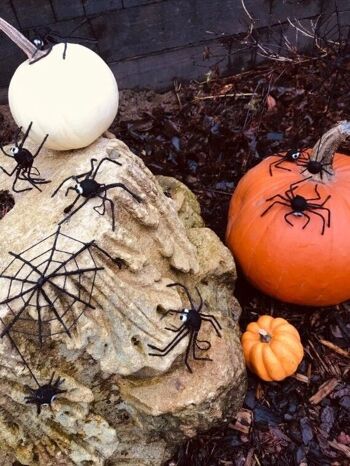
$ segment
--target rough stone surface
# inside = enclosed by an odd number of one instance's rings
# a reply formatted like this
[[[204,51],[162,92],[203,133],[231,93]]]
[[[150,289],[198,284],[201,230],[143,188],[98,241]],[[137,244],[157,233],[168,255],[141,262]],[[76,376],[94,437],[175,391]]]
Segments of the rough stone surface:
[[[62,224],[61,232],[83,242],[95,241],[102,248],[123,261],[120,268],[100,252],[94,253],[97,265],[104,268],[96,277],[92,302],[95,310],[85,310],[72,330],[71,338],[61,333],[45,340],[41,349],[33,338],[16,333],[11,334],[41,385],[47,383],[53,371],[65,380],[63,388],[68,391],[54,400],[52,412],[44,407],[39,417],[32,405],[25,405],[26,385],[34,388],[35,384],[7,336],[0,339],[0,441],[3,464],[16,459],[23,464],[36,465],[106,464],[111,465],[160,465],[170,454],[173,447],[185,437],[224,421],[241,407],[245,389],[245,370],[239,340],[237,321],[241,310],[233,295],[236,274],[232,256],[213,232],[203,226],[198,203],[194,195],[181,183],[171,178],[153,176],[140,159],[130,152],[126,145],[115,139],[102,138],[88,148],[59,154],[43,150],[34,164],[45,178],[53,181],[49,185],[42,185],[43,193],[36,190],[15,194],[15,206],[0,222],[0,263],[2,268],[10,262],[9,251],[19,253],[55,232],[58,222],[64,218],[63,209],[75,199],[73,190],[65,196],[66,187],[76,184],[71,179],[53,199],[51,194],[64,178],[89,171],[91,157],[100,160],[107,156],[122,163],[121,168],[107,161],[103,163],[96,178],[100,183],[122,182],[143,200],[139,204],[122,189],[111,189],[108,194],[115,204],[116,228],[113,233],[111,226],[111,210],[108,201],[104,216],[98,215],[92,208],[100,204],[100,199],[92,199],[68,221]],[[165,357],[160,358],[149,356],[148,343],[163,347],[175,336],[164,328],[171,324],[179,327],[179,315],[163,317],[166,310],[188,307],[186,296],[178,289],[165,287],[174,281],[187,285],[197,303],[195,287],[199,288],[204,300],[204,312],[216,316],[222,327],[222,338],[218,338],[208,322],[203,322],[199,335],[200,339],[211,341],[211,349],[202,356],[210,356],[214,362],[189,360],[194,374],[188,372],[183,362],[187,338]],[[0,277],[0,302],[7,297],[8,281]],[[73,252],[71,239],[62,237],[58,248]],[[7,305],[1,305],[0,316],[6,324],[12,312]],[[12,180],[1,174],[1,189],[11,189]],[[84,310],[79,303],[72,310],[71,317],[76,317]],[[37,316],[34,305],[27,315],[34,323]],[[4,157],[3,166],[13,170],[13,161]],[[10,306],[16,313],[22,305],[15,300]],[[79,263],[79,267],[88,267],[88,260],[84,256]],[[58,331],[58,321],[52,321],[51,333]],[[38,253],[48,247],[45,242],[36,247]],[[60,296],[59,301],[64,304],[65,296]],[[34,271],[30,279],[37,280]],[[35,150],[29,142],[27,148]]]

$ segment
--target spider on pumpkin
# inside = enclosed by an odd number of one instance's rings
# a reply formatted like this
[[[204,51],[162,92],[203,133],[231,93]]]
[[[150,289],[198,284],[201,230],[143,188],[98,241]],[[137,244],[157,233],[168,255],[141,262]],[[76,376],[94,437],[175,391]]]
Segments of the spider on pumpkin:
[[[64,380],[59,377],[54,381],[54,377],[55,373],[53,372],[49,381],[49,382],[43,385],[38,384],[38,389],[33,389],[27,385],[25,386],[29,391],[31,395],[25,396],[25,400],[27,404],[36,404],[37,410],[37,415],[41,414],[41,407],[48,405],[52,411],[52,403],[59,394],[66,393],[68,390],[63,390],[59,387],[64,383]]]
[[[71,31],[70,31],[66,37],[64,37],[59,33],[47,27],[40,30],[34,30],[35,35],[30,41],[36,46],[36,50],[32,56],[31,60],[28,64],[33,64],[45,57],[52,51],[53,46],[62,43],[64,44],[63,55],[62,57],[64,61],[66,58],[68,44],[67,39],[80,43],[81,42],[95,43],[99,42],[95,39],[73,36],[71,35],[89,20],[85,19],[84,21],[79,24]],[[45,53],[38,58],[35,58],[38,51],[44,51]]]
[[[323,177],[323,173],[325,172],[329,175],[333,174],[329,171],[328,171],[326,167],[331,167],[332,163],[330,162],[328,163],[316,160],[312,160],[310,156],[306,157],[308,158],[301,158],[296,161],[298,162],[296,162],[298,166],[305,167],[301,172],[302,174],[306,171],[314,175],[315,174],[320,174],[321,179]]]
[[[15,145],[10,150],[10,154],[6,152],[0,143],[0,149],[5,156],[15,160],[17,164],[12,172],[8,172],[1,165],[0,168],[4,173],[10,177],[15,173],[15,178],[12,187],[13,191],[18,193],[31,190],[32,188],[16,189],[16,184],[18,180],[27,181],[35,188],[40,191],[42,190],[37,185],[50,183],[51,182],[40,178],[36,178],[32,175],[39,176],[41,175],[37,168],[33,166],[34,161],[40,152],[48,137],[48,133],[44,138],[34,155],[27,149],[23,147],[25,142],[28,137],[32,127],[33,122],[31,122],[28,127],[21,142],[19,142],[19,136],[23,127],[19,128],[15,138]],[[31,172],[35,171],[35,173]]]
[[[185,356],[185,364],[190,373],[193,372],[188,362],[189,354],[192,348],[192,355],[194,360],[199,360],[212,361],[212,359],[208,357],[198,357],[196,354],[196,349],[203,351],[209,350],[212,344],[208,341],[198,339],[198,335],[203,321],[206,321],[210,323],[214,329],[218,337],[222,338],[220,331],[222,327],[214,316],[201,313],[203,305],[203,299],[197,287],[195,287],[200,299],[200,303],[198,307],[196,307],[187,287],[179,283],[167,284],[167,287],[173,287],[177,286],[182,288],[185,292],[192,308],[185,308],[181,310],[168,310],[162,318],[169,314],[175,313],[180,315],[180,320],[184,323],[179,327],[165,327],[165,329],[178,334],[162,349],[150,344],[147,345],[153,350],[158,352],[156,353],[149,353],[150,356],[164,357],[169,353],[189,334],[189,339]],[[199,344],[204,344],[204,346],[200,346]]]
[[[298,160],[302,155],[302,151],[298,149],[291,149],[283,155],[281,154],[276,154],[276,156],[280,158],[270,163],[269,168],[270,177],[271,176],[273,176],[272,169],[275,168],[287,171],[291,171],[290,169],[282,166],[281,165],[286,162],[297,162]]]
[[[261,217],[268,213],[272,207],[277,204],[289,207],[291,210],[284,215],[285,220],[289,225],[294,226],[292,222],[287,218],[291,215],[299,217],[303,216],[307,219],[302,228],[305,229],[312,218],[306,212],[316,215],[322,219],[322,226],[321,235],[323,235],[326,227],[330,227],[331,217],[330,209],[324,206],[331,196],[329,194],[324,201],[320,204],[315,203],[310,201],[322,200],[319,193],[317,184],[314,186],[316,197],[308,199],[295,193],[294,191],[300,183],[301,183],[306,181],[313,177],[309,177],[291,184],[289,189],[285,191],[284,195],[278,194],[266,199],[266,202],[273,201],[269,207],[267,207],[261,215]],[[327,218],[326,220],[322,214],[322,213],[317,212],[317,210],[325,211]],[[281,200],[274,200],[279,199]]]
[[[91,159],[91,168],[88,172],[66,178],[61,183],[54,192],[51,197],[54,197],[61,188],[68,180],[73,179],[77,184],[73,187],[68,187],[65,194],[66,196],[71,189],[78,194],[74,201],[64,209],[64,213],[70,214],[58,223],[60,225],[71,217],[87,203],[91,199],[97,197],[102,199],[102,203],[99,205],[92,208],[100,215],[104,215],[106,210],[106,202],[107,200],[110,204],[112,215],[112,230],[115,231],[115,223],[114,204],[112,200],[107,197],[107,191],[114,188],[122,188],[127,192],[139,203],[141,202],[141,198],[128,189],[124,184],[120,183],[103,184],[96,181],[96,177],[101,166],[106,160],[117,165],[122,166],[119,162],[106,158],[102,158],[95,169],[94,164],[98,159]],[[82,197],[86,199],[76,208],[72,210],[76,203]],[[98,211],[102,206],[102,212]]]

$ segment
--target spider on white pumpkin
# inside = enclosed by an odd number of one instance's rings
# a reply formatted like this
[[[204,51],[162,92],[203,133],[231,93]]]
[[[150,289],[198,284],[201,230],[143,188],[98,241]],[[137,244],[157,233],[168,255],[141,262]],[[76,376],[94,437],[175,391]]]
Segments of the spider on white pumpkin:
[[[32,127],[32,121],[28,127],[21,141],[19,143],[19,138],[22,128],[21,126],[16,134],[14,146],[10,148],[10,153],[7,153],[0,143],[0,149],[5,156],[15,160],[17,164],[12,172],[8,172],[4,167],[0,166],[0,170],[10,177],[15,173],[15,178],[12,186],[12,190],[17,193],[31,190],[32,188],[17,189],[16,186],[18,180],[27,181],[35,188],[40,191],[42,190],[37,185],[50,183],[51,182],[42,178],[37,178],[34,176],[40,176],[39,170],[33,166],[34,161],[40,152],[48,137],[47,133],[34,155],[27,149],[23,147]]]
[[[107,197],[107,191],[114,188],[122,188],[132,196],[138,203],[142,202],[141,198],[130,190],[122,183],[114,183],[108,184],[100,183],[95,179],[102,164],[106,161],[113,163],[119,166],[123,164],[108,158],[102,158],[96,168],[93,163],[97,162],[97,159],[90,159],[91,167],[88,172],[73,176],[68,177],[62,181],[53,193],[51,197],[54,197],[65,183],[69,180],[74,180],[77,184],[73,187],[71,186],[67,188],[65,195],[67,195],[70,190],[76,191],[77,196],[73,202],[64,209],[64,213],[70,214],[58,223],[60,225],[71,217],[87,203],[91,199],[97,197],[103,200],[101,204],[92,208],[100,215],[104,215],[106,210],[106,200],[110,204],[112,216],[112,230],[115,231],[115,224],[114,203],[111,199]],[[75,205],[81,197],[86,198],[79,206],[72,210]],[[98,210],[102,208],[102,211]]]
[[[71,31],[66,35],[68,36],[63,36],[59,33],[47,27],[40,30],[35,30],[35,36],[30,39],[36,48],[36,50],[33,54],[29,64],[33,64],[45,57],[52,51],[53,46],[60,43],[64,43],[64,48],[62,57],[65,61],[66,57],[68,44],[67,40],[77,42],[85,42],[95,44],[99,41],[95,40],[97,39],[85,38],[71,35],[89,20],[85,19],[84,21],[79,24]],[[35,59],[36,55],[39,50],[46,52]]]

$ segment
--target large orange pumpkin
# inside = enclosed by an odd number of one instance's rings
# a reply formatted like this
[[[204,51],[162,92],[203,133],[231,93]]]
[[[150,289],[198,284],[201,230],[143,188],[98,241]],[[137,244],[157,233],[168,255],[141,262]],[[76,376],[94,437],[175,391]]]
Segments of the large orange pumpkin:
[[[303,357],[304,353],[299,334],[295,327],[290,324],[283,318],[274,318],[268,315],[264,315],[259,317],[258,321],[249,324],[241,339],[243,351],[248,368],[262,379],[266,381],[280,381],[293,374],[294,374]]]
[[[300,158],[304,163],[289,161],[278,156],[268,157],[246,174],[239,183],[232,197],[228,214],[227,243],[246,276],[257,288],[276,298],[287,302],[312,306],[324,306],[337,304],[350,298],[350,157],[339,153],[334,153],[340,142],[350,135],[350,122],[342,122],[325,134],[313,149],[305,151]],[[309,210],[303,210],[306,201],[317,206],[324,206]],[[315,173],[315,166],[319,166],[322,161],[322,170]],[[290,199],[299,197],[292,207]],[[309,157],[312,165],[306,163]],[[296,182],[292,191],[290,186]]]

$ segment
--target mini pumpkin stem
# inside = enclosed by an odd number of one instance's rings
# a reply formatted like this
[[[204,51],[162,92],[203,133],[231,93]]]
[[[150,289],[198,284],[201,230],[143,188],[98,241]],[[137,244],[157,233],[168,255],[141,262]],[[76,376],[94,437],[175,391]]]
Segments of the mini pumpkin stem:
[[[321,162],[327,166],[327,171],[330,173],[324,172],[321,179],[321,173],[313,174],[307,170],[303,173],[307,177],[312,177],[313,181],[322,182],[326,180],[330,180],[334,174],[333,167],[332,168],[333,157],[340,144],[350,136],[350,121],[343,121],[325,133],[316,143],[313,148],[310,159],[314,161]]]
[[[33,43],[28,40],[25,36],[14,27],[7,22],[2,18],[0,16],[0,30],[4,32],[27,56],[30,60],[35,52],[36,58],[38,58],[46,53],[45,52],[37,49]]]
[[[259,330],[260,340],[261,342],[265,342],[266,343],[270,342],[272,338],[270,334],[264,329],[260,328]]]

